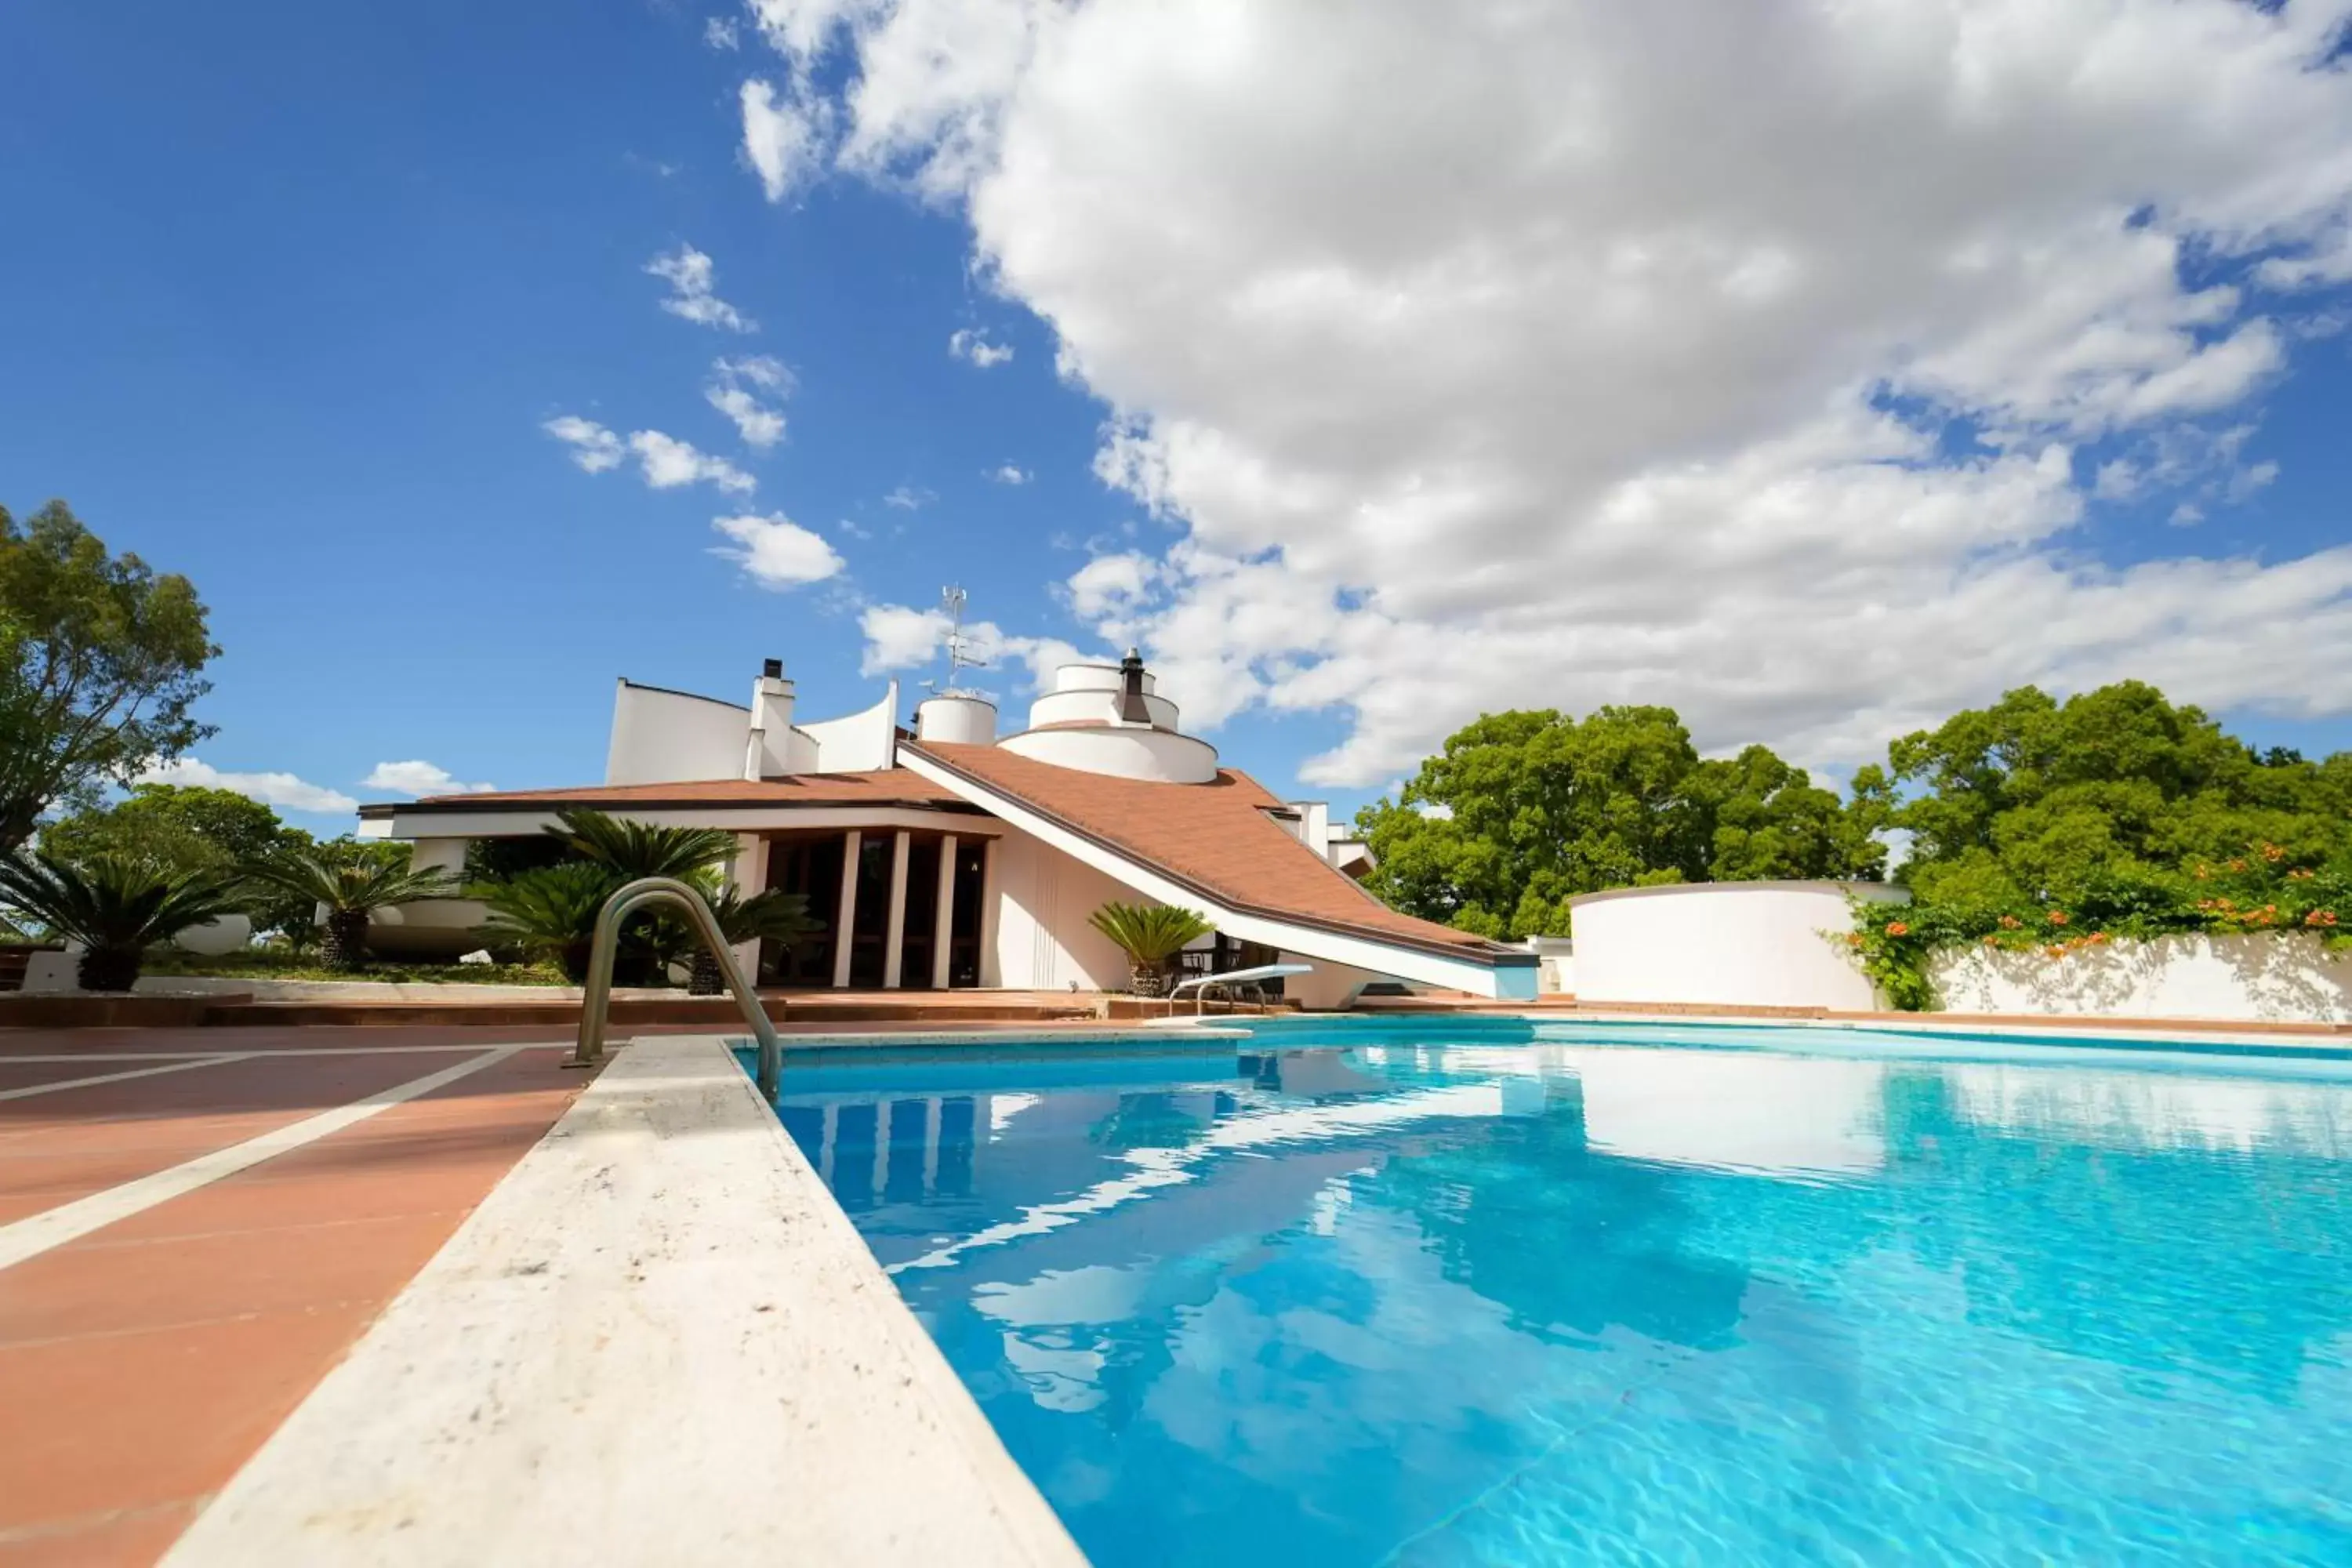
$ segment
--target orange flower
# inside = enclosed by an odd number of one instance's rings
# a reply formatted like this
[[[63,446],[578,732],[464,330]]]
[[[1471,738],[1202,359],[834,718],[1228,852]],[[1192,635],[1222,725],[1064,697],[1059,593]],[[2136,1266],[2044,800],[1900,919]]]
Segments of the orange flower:
[[[2335,927],[2337,923],[2337,917],[2333,910],[2315,910],[2306,915],[2304,922],[2306,926],[2318,927]]]
[[[2291,870],[2286,874],[2291,880],[2312,880],[2315,873],[2307,868],[2295,868]]]
[[[2210,868],[2202,863],[2195,868],[2193,875],[2198,879],[2208,879],[2210,876]]]
[[[1895,921],[1888,923],[1885,929],[1885,934],[1891,937],[1902,937],[1909,934],[1910,928],[1905,921]]]
[[[1847,940],[1851,948],[1859,948],[1864,945],[1864,938],[1861,933],[1850,933]]]
[[[1983,945],[1990,948],[1999,946],[1999,938],[1995,935],[1989,934],[1981,939]]]
[[[2045,949],[2046,955],[2051,959],[2055,960],[2063,958],[2066,952],[2066,948],[2062,945],[2051,945]]]
[[[2095,944],[2103,944],[2108,942],[2110,939],[2107,933],[2101,931],[2094,931],[2087,939],[2088,942]]]
[[[2266,843],[2262,847],[2261,853],[2266,861],[2274,863],[2283,858],[2285,852],[2280,846]]]
[[[2247,868],[2247,862],[2242,858],[2233,858],[2229,863],[2229,868],[2233,871],[2242,872]]]
[[[2048,919],[2050,923],[2054,926],[2063,926],[2068,923],[2069,917],[2064,911],[2056,910],[2049,910]]]
[[[2021,922],[2013,916],[2002,915],[1999,921],[2000,926],[2005,930],[2015,930],[2020,928]]]

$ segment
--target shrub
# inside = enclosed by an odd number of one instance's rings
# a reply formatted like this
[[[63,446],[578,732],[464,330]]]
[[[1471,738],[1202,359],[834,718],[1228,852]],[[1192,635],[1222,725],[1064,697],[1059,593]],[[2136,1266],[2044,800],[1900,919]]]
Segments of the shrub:
[[[2352,854],[2322,864],[2273,842],[2257,840],[2240,854],[2192,859],[2175,872],[2135,862],[2110,867],[2084,879],[2070,898],[2035,898],[1995,881],[1938,885],[1937,894],[1900,907],[1853,900],[1853,931],[1841,939],[1891,1005],[1904,1011],[1931,1011],[1940,1004],[1928,975],[1929,963],[1940,952],[1971,945],[1997,951],[2038,951],[2053,962],[2120,940],[2143,941],[2180,934],[2230,935],[2304,932],[2318,936],[2330,952],[2352,948]]]

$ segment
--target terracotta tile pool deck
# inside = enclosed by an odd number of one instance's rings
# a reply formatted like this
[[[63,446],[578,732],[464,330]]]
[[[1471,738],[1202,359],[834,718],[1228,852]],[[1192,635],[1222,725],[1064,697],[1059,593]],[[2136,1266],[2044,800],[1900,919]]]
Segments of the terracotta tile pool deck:
[[[593,1075],[562,1069],[570,1033],[538,1026],[0,1030],[0,1568],[54,1563],[92,1568],[154,1563],[556,1121]],[[923,1029],[920,1020],[859,1026],[877,1033]],[[1011,1033],[1056,1029],[1034,1021],[996,1026]],[[448,1080],[399,1099],[435,1074]]]
[[[0,1565],[152,1563],[571,1101],[586,1077],[559,1069],[562,1045],[519,1031],[449,1029],[368,1031],[28,1031],[0,1036]],[[470,1061],[473,1071],[188,1191],[125,1185]],[[64,1239],[26,1230],[92,1205],[130,1207],[142,1195],[158,1200]]]

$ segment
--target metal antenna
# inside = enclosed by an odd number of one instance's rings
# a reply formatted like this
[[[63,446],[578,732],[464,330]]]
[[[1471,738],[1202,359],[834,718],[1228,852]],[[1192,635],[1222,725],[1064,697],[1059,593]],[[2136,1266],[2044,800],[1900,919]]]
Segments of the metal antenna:
[[[989,668],[988,661],[974,655],[961,626],[967,595],[961,586],[950,584],[941,591],[941,605],[951,624],[942,644],[947,667],[945,685],[937,689],[944,694],[958,690],[957,679],[960,670]]]

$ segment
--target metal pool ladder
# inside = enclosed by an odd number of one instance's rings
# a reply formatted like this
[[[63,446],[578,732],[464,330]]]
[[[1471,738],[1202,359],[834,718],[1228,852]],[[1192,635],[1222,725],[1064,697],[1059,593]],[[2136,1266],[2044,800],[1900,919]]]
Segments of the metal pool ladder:
[[[758,1040],[757,1081],[762,1099],[773,1102],[779,1089],[782,1048],[779,1037],[700,892],[677,879],[655,877],[634,880],[614,892],[604,905],[595,924],[576,1050],[566,1065],[574,1068],[594,1068],[603,1058],[617,937],[623,921],[636,910],[656,902],[681,907],[715,958],[731,994]]]

